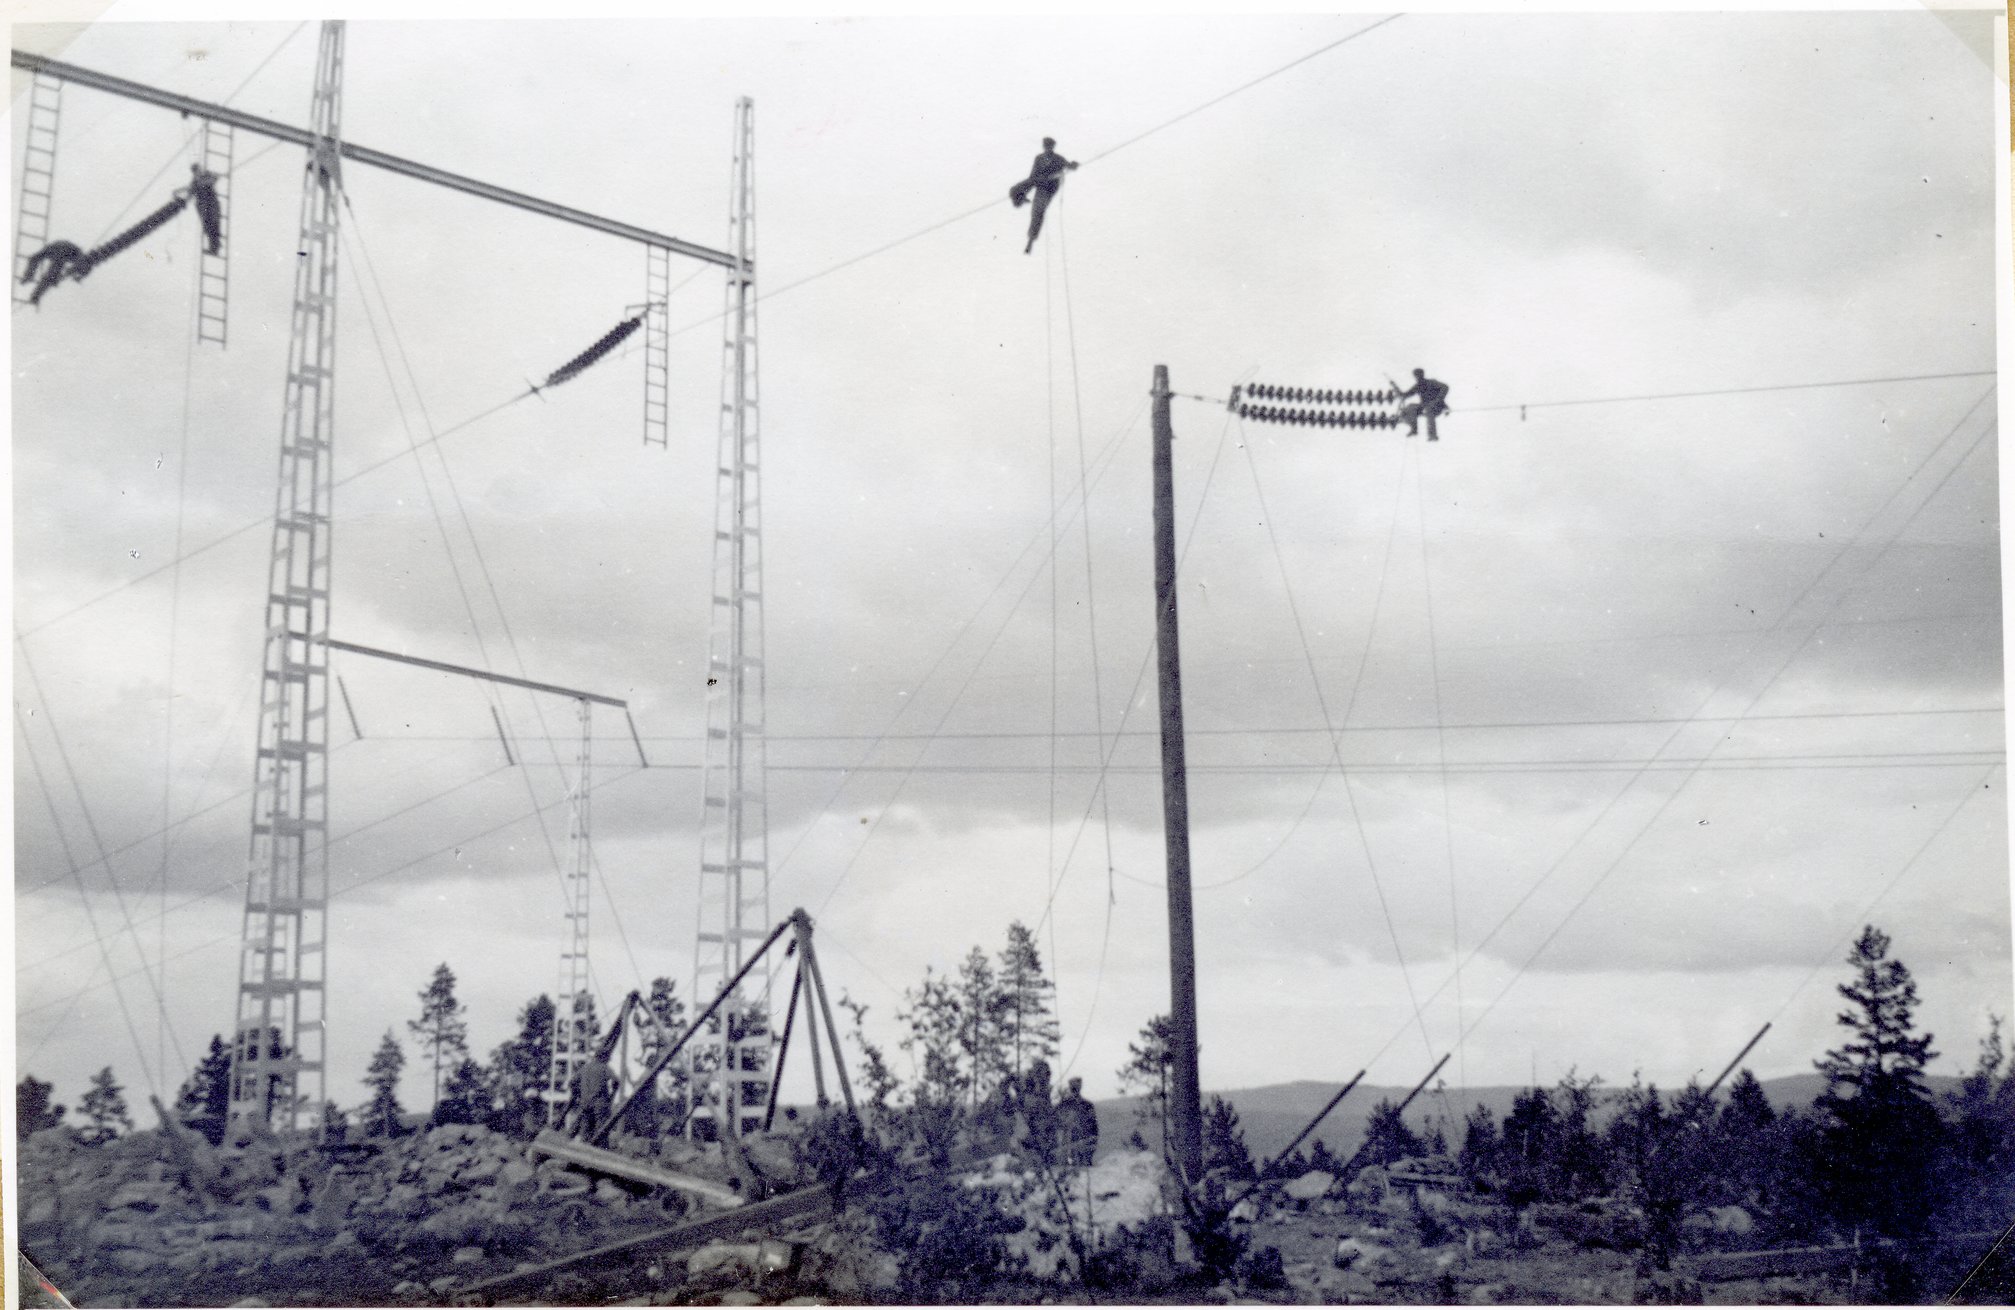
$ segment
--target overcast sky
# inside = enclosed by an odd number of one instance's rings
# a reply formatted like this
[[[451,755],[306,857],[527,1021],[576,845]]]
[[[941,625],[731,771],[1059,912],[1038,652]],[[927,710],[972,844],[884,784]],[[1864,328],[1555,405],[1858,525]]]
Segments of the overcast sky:
[[[1236,379],[1366,389],[1420,365],[1453,387],[1443,439],[1230,422],[1222,405],[1184,398],[1174,411],[1204,1084],[1221,1089],[1303,1078],[1409,1084],[1450,1049],[1449,1082],[1711,1077],[1767,1019],[1758,1073],[1801,1073],[1832,1042],[1845,943],[1874,920],[1921,983],[1921,1019],[1956,1072],[2011,993],[1993,334],[1994,89],[1986,15],[1403,16],[1178,122],[1178,116],[1384,17],[351,24],[342,119],[348,140],[709,245],[724,244],[733,100],[756,100],[774,908],[815,914],[828,978],[892,1045],[900,989],[1027,921],[1058,977],[1065,1056],[1098,1095],[1168,988],[1153,684],[1147,389],[1156,363],[1186,395],[1223,397]],[[191,345],[193,217],[13,317],[17,1060],[72,1099],[99,1065],[166,1096],[233,1014],[269,521],[303,151],[240,136],[233,188],[230,349]],[[589,344],[645,296],[643,248],[353,164],[344,176],[334,636],[628,698],[654,767],[641,771],[620,716],[597,714],[593,971],[606,1004],[658,973],[691,988],[721,277],[676,260],[669,449],[641,444],[642,356],[630,349],[564,387],[460,428]],[[367,1055],[444,960],[457,972],[480,1055],[557,975],[572,705],[340,656],[361,739],[341,716],[332,735],[331,1096],[355,1104]],[[15,30],[17,46],[292,123],[307,122],[316,28],[285,22]],[[155,207],[185,175],[189,121],[76,88],[65,92],[52,233],[89,245]],[[1005,194],[1048,134],[1079,160],[1033,256]],[[1546,403],[1960,372],[1956,378],[1608,404]],[[824,271],[993,200],[993,206],[828,274]]]

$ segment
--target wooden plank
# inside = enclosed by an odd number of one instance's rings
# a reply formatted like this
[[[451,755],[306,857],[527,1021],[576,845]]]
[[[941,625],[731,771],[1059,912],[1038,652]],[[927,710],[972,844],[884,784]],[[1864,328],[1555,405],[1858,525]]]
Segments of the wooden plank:
[[[746,1204],[745,1198],[727,1185],[662,1168],[607,1149],[594,1147],[546,1129],[532,1143],[532,1155],[554,1158],[587,1170],[610,1175],[649,1186],[675,1190],[700,1198],[722,1208],[739,1208]]]
[[[1702,1260],[1694,1276],[1702,1282],[1713,1282],[1826,1272],[1851,1267],[1866,1248],[1850,1245],[1787,1248],[1709,1256]]]
[[[487,1300],[506,1291],[528,1289],[553,1274],[582,1265],[613,1263],[648,1255],[675,1254],[695,1250],[711,1241],[734,1237],[748,1229],[759,1229],[788,1220],[820,1218],[834,1211],[834,1188],[822,1184],[787,1193],[690,1223],[655,1231],[470,1285],[453,1293],[458,1302],[466,1298]]]

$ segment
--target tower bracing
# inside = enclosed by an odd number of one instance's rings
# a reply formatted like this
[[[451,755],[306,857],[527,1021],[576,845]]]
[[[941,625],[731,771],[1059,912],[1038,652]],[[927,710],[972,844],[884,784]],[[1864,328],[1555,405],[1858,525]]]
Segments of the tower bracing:
[[[62,97],[62,83],[54,77],[38,71],[32,78],[27,109],[27,127],[21,170],[13,271],[13,300],[16,305],[28,303],[33,292],[33,280],[24,277],[31,256],[48,244],[55,169],[55,158]]]
[[[570,843],[573,860],[564,881],[566,942],[560,957],[555,1002],[551,1071],[546,1092],[549,1124],[559,1124],[572,1093],[575,1075],[590,1056],[598,1034],[589,966],[589,896],[592,872],[589,816],[592,733],[592,705],[586,698],[577,700],[580,731],[575,782],[570,805]]]
[[[736,105],[728,249],[734,259],[727,272],[708,675],[708,700],[694,997],[710,997],[742,971],[751,943],[760,943],[769,932],[762,564],[760,407],[758,388],[752,99],[743,96]],[[709,1029],[695,1038],[690,1065],[694,1136],[738,1136],[761,1129],[770,1080],[769,965],[750,970]]]
[[[341,98],[344,23],[322,23],[311,113],[312,135],[303,185],[268,590],[252,818],[230,1087],[230,1118],[296,1128],[320,1111],[325,1095],[327,1011],[329,624]]]

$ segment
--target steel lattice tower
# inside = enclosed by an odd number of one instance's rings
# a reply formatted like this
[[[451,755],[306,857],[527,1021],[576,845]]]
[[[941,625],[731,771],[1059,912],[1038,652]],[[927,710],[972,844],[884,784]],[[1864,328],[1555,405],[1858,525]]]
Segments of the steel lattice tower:
[[[709,683],[694,1000],[702,1005],[744,966],[746,948],[769,931],[759,405],[758,388],[752,99],[742,96],[736,105],[728,249],[737,262],[727,273],[708,674]],[[769,1081],[769,972],[766,964],[753,971],[727,1006],[716,1030],[696,1036],[691,1068],[692,1132],[736,1135],[760,1129]]]
[[[595,1040],[594,1004],[589,969],[589,896],[591,888],[590,803],[592,733],[592,705],[585,698],[577,700],[579,728],[576,780],[570,800],[572,867],[564,883],[567,907],[568,945],[561,955],[555,1001],[551,1067],[546,1094],[549,1121],[557,1126],[564,1114],[576,1072],[587,1059]]]
[[[329,623],[338,223],[340,112],[344,23],[322,23],[311,115],[313,142],[304,177],[266,616],[266,635],[229,1108],[232,1121],[253,1119],[291,1128],[322,1107],[325,1089],[327,996]]]

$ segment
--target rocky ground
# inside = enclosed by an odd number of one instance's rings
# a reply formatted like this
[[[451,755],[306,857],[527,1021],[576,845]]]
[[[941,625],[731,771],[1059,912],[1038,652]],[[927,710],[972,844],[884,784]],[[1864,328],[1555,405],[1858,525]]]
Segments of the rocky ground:
[[[1845,1274],[1706,1285],[1691,1277],[1689,1257],[1660,1273],[1640,1268],[1631,1234],[1641,1218],[1615,1201],[1512,1211],[1466,1192],[1438,1160],[1363,1171],[1347,1186],[1324,1173],[1262,1188],[1232,1215],[1251,1252],[1234,1277],[1210,1286],[1187,1272],[1174,1195],[1158,1159],[1142,1151],[1115,1151],[1088,1170],[1033,1170],[1002,1154],[950,1181],[993,1222],[992,1267],[920,1273],[921,1251],[891,1249],[887,1213],[859,1203],[839,1214],[750,1226],[685,1252],[539,1278],[502,1298],[516,1302],[724,1305],[902,1302],[916,1300],[1494,1304],[1855,1302],[1857,1289]],[[675,1193],[646,1191],[528,1157],[526,1144],[478,1127],[442,1127],[391,1142],[325,1147],[310,1140],[268,1139],[210,1153],[152,1131],[89,1147],[58,1129],[22,1141],[19,1180],[21,1246],[76,1305],[194,1305],[457,1304],[475,1283],[682,1222],[690,1209]],[[750,1187],[748,1168],[680,1143],[660,1145],[659,1166]],[[1746,1246],[1746,1216],[1733,1209],[1688,1218],[1693,1253]],[[785,1142],[752,1153],[779,1188],[810,1181]]]

